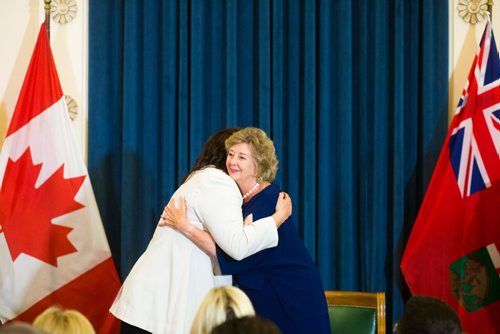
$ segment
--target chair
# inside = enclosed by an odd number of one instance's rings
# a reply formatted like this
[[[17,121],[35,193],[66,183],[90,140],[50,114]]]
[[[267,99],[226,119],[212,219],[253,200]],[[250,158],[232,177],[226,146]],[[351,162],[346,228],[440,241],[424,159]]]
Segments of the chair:
[[[342,334],[346,333],[353,334],[381,334],[386,332],[385,313],[385,292],[364,292],[342,291],[325,291],[328,307],[329,316],[332,334]]]

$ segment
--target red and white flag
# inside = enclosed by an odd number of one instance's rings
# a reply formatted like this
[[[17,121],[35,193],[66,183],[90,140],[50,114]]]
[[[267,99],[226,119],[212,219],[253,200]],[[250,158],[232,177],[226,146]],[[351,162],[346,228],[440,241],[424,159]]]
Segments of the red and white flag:
[[[48,307],[56,304],[66,308],[77,309],[89,318],[98,333],[119,333],[119,323],[108,311],[120,287],[120,282],[114,265],[85,164],[71,126],[65,101],[54,62],[45,26],[42,24],[34,51],[0,155],[0,318],[3,322],[15,319],[31,322],[34,318]]]
[[[460,317],[464,331],[468,333],[500,333],[500,213],[498,209],[500,205],[500,60],[492,29],[492,23],[488,22],[455,115],[453,119],[428,189],[402,258],[401,269],[413,294],[434,296],[446,302],[455,308]]]

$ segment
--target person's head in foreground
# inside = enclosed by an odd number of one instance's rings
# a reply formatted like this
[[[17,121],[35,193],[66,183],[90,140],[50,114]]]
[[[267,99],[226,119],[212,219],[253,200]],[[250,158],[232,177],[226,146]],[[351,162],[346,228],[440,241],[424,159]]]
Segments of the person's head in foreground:
[[[211,334],[253,334],[257,333],[262,334],[282,334],[277,325],[270,320],[257,316],[245,316],[243,317],[237,318],[229,320],[217,326],[212,330]]]
[[[397,334],[458,334],[462,333],[462,329],[460,320],[455,310],[446,303],[434,297],[422,296],[414,296],[407,301],[404,313],[397,325]]]
[[[255,315],[255,312],[251,302],[244,292],[238,288],[233,286],[221,286],[211,289],[206,295],[195,316],[191,330],[191,334],[209,334],[214,327],[228,320],[248,315]]]
[[[56,306],[51,306],[43,312],[34,320],[33,325],[38,328],[50,334],[95,334],[95,330],[90,322],[83,314],[76,310],[67,309],[66,310]]]

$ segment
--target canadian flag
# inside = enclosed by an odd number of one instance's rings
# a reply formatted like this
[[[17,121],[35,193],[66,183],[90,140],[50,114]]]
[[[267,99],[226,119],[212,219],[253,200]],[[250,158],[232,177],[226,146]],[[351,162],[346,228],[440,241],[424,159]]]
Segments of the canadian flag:
[[[34,318],[48,307],[56,304],[66,308],[77,309],[89,318],[98,333],[119,333],[119,322],[107,312],[120,288],[120,282],[114,265],[85,164],[71,126],[66,105],[55,66],[45,25],[42,24],[30,63],[0,155],[0,320],[4,322],[15,319],[31,322]]]

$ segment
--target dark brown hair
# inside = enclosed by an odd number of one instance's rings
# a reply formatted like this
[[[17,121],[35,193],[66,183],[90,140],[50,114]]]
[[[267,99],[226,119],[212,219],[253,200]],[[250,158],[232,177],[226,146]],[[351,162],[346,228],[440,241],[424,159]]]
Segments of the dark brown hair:
[[[252,334],[256,333],[263,334],[282,334],[277,325],[270,320],[257,316],[242,316],[244,317],[229,319],[214,328],[211,332],[211,334]]]
[[[436,298],[428,296],[412,296],[405,305],[405,311],[397,326],[397,334],[458,334],[462,333],[461,323],[457,313],[453,308],[446,303]]]
[[[231,136],[236,131],[240,130],[240,128],[228,128],[221,130],[209,137],[209,138],[206,142],[203,150],[198,157],[191,169],[183,179],[181,183],[184,183],[192,173],[196,171],[204,168],[208,166],[212,165],[217,168],[226,172],[226,162],[227,152],[225,146],[225,140]]]

